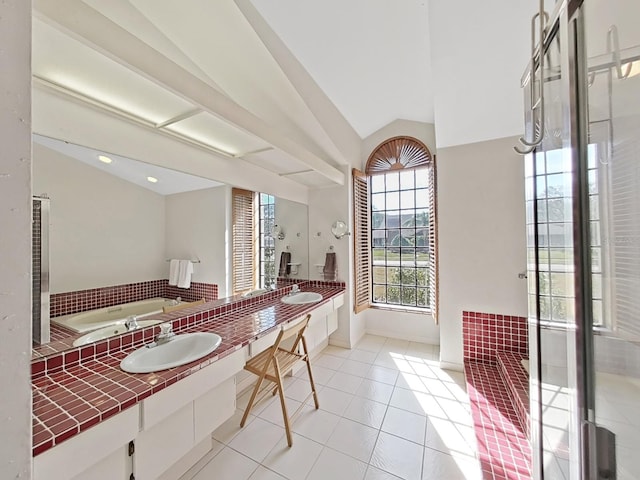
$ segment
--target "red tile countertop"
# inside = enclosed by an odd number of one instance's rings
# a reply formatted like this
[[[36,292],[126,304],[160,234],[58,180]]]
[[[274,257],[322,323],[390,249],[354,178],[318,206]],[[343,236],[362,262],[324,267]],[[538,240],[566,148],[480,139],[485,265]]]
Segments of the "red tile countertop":
[[[122,371],[119,366],[123,358],[159,333],[159,326],[151,327],[40,359],[32,361],[33,419],[33,457],[88,428],[134,405],[149,396],[224,357],[268,333],[279,325],[295,319],[325,303],[345,290],[343,283],[300,282],[301,290],[322,293],[323,301],[313,304],[291,305],[280,302],[280,297],[291,290],[290,285],[254,299],[244,299],[237,297],[158,316],[159,320],[172,321],[175,333],[214,332],[222,337],[222,342],[215,352],[192,363],[159,372],[143,374],[132,374]]]

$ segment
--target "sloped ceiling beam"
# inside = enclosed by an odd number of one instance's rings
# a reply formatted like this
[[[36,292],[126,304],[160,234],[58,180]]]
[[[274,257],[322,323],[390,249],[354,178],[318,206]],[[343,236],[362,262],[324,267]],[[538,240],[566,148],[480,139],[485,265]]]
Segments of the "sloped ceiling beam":
[[[299,95],[342,156],[341,161],[342,165],[360,165],[361,141],[360,137],[303,66],[265,20],[250,0],[234,0],[240,10]]]
[[[205,111],[217,116],[250,133],[292,156],[335,183],[342,185],[345,181],[345,174],[292,140],[270,125],[166,57],[80,0],[35,0],[34,5],[35,13],[45,21],[62,29],[85,44],[186,100]]]

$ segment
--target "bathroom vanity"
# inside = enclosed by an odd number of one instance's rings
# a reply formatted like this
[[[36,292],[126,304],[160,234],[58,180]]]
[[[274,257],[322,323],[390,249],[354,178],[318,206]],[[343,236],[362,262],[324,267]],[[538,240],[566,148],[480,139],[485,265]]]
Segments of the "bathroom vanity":
[[[160,328],[152,327],[62,354],[60,359],[49,357],[44,364],[35,365],[33,379],[34,409],[33,480],[79,480],[158,479],[179,477],[212,448],[211,432],[235,413],[236,396],[254,381],[243,369],[246,360],[273,344],[280,326],[309,313],[313,316],[305,336],[312,356],[327,345],[329,335],[337,329],[337,311],[344,302],[344,285],[309,282],[302,285],[303,290],[320,293],[323,298],[320,302],[295,305],[283,303],[281,297],[289,293],[289,286],[259,297],[228,302],[213,307],[209,304],[159,316],[164,321],[171,321],[176,334],[199,331],[217,332],[222,338],[222,343],[212,354],[177,368],[146,374],[129,374],[119,369],[119,362],[130,353],[151,340]]]

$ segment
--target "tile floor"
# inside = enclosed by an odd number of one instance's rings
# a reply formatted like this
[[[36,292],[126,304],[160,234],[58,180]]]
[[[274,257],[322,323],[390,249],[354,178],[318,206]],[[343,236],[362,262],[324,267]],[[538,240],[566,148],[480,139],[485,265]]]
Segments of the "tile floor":
[[[482,479],[482,474],[476,455],[476,442],[463,373],[443,370],[438,367],[438,347],[434,346],[368,335],[352,350],[330,346],[312,360],[312,368],[318,389],[320,409],[316,411],[310,404],[293,423],[293,447],[287,447],[281,412],[277,397],[268,399],[255,407],[245,427],[240,430],[239,423],[248,399],[248,392],[238,399],[238,409],[233,417],[213,433],[214,449],[184,475],[181,480],[362,480]],[[287,379],[285,390],[289,411],[294,411],[308,392],[309,386],[304,370]]]

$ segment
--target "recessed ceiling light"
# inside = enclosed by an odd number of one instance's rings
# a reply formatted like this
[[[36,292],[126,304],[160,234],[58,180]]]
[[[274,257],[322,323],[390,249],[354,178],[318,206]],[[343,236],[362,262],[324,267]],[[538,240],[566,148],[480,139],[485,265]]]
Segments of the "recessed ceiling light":
[[[148,182],[153,183],[157,183],[158,181],[158,179],[154,177],[150,176],[148,176],[147,179]]]
[[[102,162],[106,164],[108,164],[112,163],[112,159],[110,157],[103,155],[98,155],[98,159]]]

